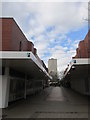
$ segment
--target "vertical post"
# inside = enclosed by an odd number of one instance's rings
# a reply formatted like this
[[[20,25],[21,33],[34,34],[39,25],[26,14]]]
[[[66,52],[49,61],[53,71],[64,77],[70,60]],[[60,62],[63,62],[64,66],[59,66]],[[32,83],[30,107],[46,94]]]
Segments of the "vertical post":
[[[1,72],[0,77],[0,120],[2,119],[2,66],[0,66],[0,74]],[[0,63],[1,65],[1,60]]]
[[[2,108],[4,108],[8,107],[9,96],[9,92],[10,82],[9,71],[9,67],[5,67],[5,74],[6,75],[2,76]]]
[[[26,83],[27,79],[27,75],[25,73],[25,88],[24,95],[24,99],[26,99],[26,95],[27,95],[26,91],[27,89],[26,85],[28,85]]]

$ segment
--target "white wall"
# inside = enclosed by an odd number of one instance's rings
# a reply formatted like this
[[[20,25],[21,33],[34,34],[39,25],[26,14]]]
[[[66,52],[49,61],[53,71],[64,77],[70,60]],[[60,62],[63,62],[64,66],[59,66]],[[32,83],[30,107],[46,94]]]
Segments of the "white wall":
[[[8,107],[9,91],[10,82],[9,77],[9,68],[5,68],[5,75],[1,76],[0,74],[0,108],[4,108]]]
[[[52,71],[56,73],[57,73],[57,59],[49,59],[48,63],[48,67],[49,73]]]
[[[2,108],[2,75],[0,75],[0,108]]]

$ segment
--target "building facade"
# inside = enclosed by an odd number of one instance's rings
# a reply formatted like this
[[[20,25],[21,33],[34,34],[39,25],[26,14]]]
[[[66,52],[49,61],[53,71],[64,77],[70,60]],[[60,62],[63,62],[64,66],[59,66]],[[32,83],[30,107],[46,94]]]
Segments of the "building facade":
[[[41,90],[43,89],[43,83],[44,85],[48,83],[47,81],[51,78],[48,73],[46,65],[42,61],[37,54],[37,50],[38,49],[34,48],[34,44],[26,38],[22,31],[13,18],[0,18],[0,28],[2,28],[2,30],[0,30],[0,52],[0,108],[4,108],[8,107],[8,103],[19,99],[24,98],[26,99],[26,96],[32,94],[36,93]]]
[[[25,36],[20,28],[16,22],[13,18],[1,18],[0,21],[1,24],[2,22],[2,31],[0,31],[0,36],[2,36],[1,40],[2,39],[1,41],[0,39],[0,42],[2,46],[0,46],[0,51],[31,51],[42,65],[43,65],[43,66],[47,71],[47,67],[43,63],[42,61],[37,54],[37,50],[38,49],[34,48],[34,44],[25,37],[27,36]]]
[[[90,58],[90,30],[89,30],[84,40],[80,41],[77,49],[76,48],[76,53],[75,57],[72,58]]]
[[[90,30],[89,30],[84,40],[80,41],[77,50],[76,48],[76,53],[75,57],[73,57],[71,62],[68,65],[68,66],[64,72],[64,77],[62,81],[63,85],[67,87],[68,86],[75,90],[76,91],[82,94],[86,95],[90,95],[90,61],[89,63],[90,59]]]
[[[57,59],[52,58],[48,60],[48,72],[52,77],[53,79],[51,80],[56,81],[57,81]]]

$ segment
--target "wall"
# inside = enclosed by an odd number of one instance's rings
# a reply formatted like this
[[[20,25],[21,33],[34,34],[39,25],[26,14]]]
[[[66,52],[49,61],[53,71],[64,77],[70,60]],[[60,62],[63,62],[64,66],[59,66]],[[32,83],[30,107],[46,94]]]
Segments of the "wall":
[[[72,58],[90,58],[90,36],[89,38],[90,34],[90,30],[89,30],[87,35],[86,36],[84,40],[80,41],[77,49],[76,50],[76,56]]]
[[[0,40],[1,41],[0,44],[2,41],[2,44],[0,48],[0,50],[7,51],[32,51],[32,52],[36,57],[41,64],[42,64],[42,62],[37,54],[37,50],[38,49],[34,48],[34,44],[30,41],[29,42],[23,33],[20,28],[17,24],[13,18],[2,18],[1,20],[0,18],[0,23],[2,22],[2,24],[0,24],[1,25],[2,31],[0,31],[0,35],[2,35],[2,40]]]
[[[28,45],[28,47],[27,51],[32,51],[33,55],[34,53],[34,44],[32,42],[28,41],[27,41]]]
[[[0,35],[2,35],[2,40],[0,38],[0,44],[2,42],[2,46],[0,46],[0,50],[7,51],[32,51],[34,54],[34,44],[32,42],[28,41],[24,34],[23,33],[20,28],[17,24],[13,18],[2,18],[1,17],[0,22],[1,23],[2,20],[2,25],[0,24],[0,25],[2,29],[2,31],[0,31]]]
[[[2,20],[2,29],[2,33],[1,32],[0,34],[2,34],[2,48],[0,46],[0,50],[6,51],[4,50],[10,50],[11,42],[12,28],[12,19],[6,19],[8,18],[4,19],[3,20],[1,18],[0,21]]]
[[[57,59],[49,59],[48,64],[48,69],[49,73],[52,71],[57,73]]]
[[[48,60],[48,72],[52,77],[52,81],[57,81],[57,59],[52,59],[54,58]]]
[[[0,50],[2,50],[2,20],[0,18],[0,27],[1,25],[0,30]]]
[[[2,75],[0,75],[0,108],[2,108]]]
[[[27,51],[28,46],[28,42],[26,38],[19,27],[13,19],[12,30],[12,35],[11,46],[11,50],[16,51]]]
[[[86,92],[85,87],[85,80],[84,79],[80,79],[76,78],[78,79],[73,78],[73,80],[71,82],[71,88],[74,89],[74,90],[79,92],[85,94],[85,90]]]
[[[5,70],[5,75],[0,75],[0,108],[3,108],[8,107],[9,91],[10,80],[9,77],[9,68],[6,67]],[[3,86],[3,87],[2,88],[2,86]]]

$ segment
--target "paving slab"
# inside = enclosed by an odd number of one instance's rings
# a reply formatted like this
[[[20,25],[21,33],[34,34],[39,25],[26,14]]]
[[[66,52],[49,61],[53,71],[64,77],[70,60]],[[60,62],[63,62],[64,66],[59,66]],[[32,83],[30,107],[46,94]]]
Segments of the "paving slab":
[[[89,105],[88,100],[88,96],[85,96],[78,93],[70,89],[61,87],[49,87],[45,89],[44,90],[37,94],[32,96],[28,96],[26,100],[23,99],[12,103],[13,104],[10,104],[8,108],[3,110],[3,114],[6,115],[5,118],[88,118],[89,109],[88,107]]]

